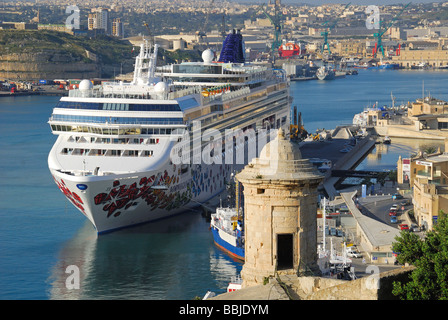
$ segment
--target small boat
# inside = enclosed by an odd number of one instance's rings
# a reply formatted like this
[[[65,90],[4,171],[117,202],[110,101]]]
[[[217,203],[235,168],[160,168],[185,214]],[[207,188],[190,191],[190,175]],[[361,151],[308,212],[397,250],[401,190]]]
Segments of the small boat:
[[[244,261],[245,252],[244,245],[244,240],[243,223],[238,212],[237,212],[236,208],[228,208],[218,207],[215,214],[211,214],[211,228],[215,244],[221,249],[236,259]]]
[[[389,136],[385,136],[385,138],[383,140],[383,144],[391,144],[391,140]]]
[[[241,289],[242,285],[242,278],[238,276],[239,277],[232,277],[231,281],[228,286],[227,288],[227,292],[232,292]]]
[[[319,80],[331,80],[335,78],[335,71],[331,68],[327,66],[322,66],[316,71],[316,75]]]
[[[424,62],[420,62],[420,63],[411,66],[411,69],[425,70],[430,68],[430,65],[428,63]]]

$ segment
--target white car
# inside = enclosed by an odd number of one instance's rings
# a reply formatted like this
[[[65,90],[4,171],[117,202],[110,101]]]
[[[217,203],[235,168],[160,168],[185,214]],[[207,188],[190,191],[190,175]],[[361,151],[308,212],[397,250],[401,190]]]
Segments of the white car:
[[[347,249],[347,256],[353,258],[360,258],[363,256],[358,252],[353,250]]]

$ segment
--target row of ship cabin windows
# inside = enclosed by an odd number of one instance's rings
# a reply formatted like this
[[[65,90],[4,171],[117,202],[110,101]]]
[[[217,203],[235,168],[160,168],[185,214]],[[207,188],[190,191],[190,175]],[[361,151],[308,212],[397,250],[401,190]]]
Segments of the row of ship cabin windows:
[[[62,155],[75,155],[98,156],[120,156],[137,157],[141,156],[142,157],[149,157],[153,156],[153,150],[120,150],[98,149],[91,149],[69,148],[63,148],[61,152]]]
[[[140,104],[118,103],[105,103],[81,102],[63,101],[59,101],[55,108],[77,109],[98,110],[104,110],[127,111],[181,111],[179,104]]]
[[[90,139],[87,138],[89,137],[79,136],[70,136],[67,140],[68,142],[87,143],[94,143],[117,144],[158,144],[160,139],[156,138],[143,139],[141,138],[104,138],[90,137]]]
[[[110,135],[144,135],[148,134],[161,135],[168,135],[175,132],[176,128],[124,128],[120,129],[110,128],[105,128],[86,126],[76,126],[66,125],[52,124],[51,127],[52,131],[65,132],[80,132],[97,134]]]

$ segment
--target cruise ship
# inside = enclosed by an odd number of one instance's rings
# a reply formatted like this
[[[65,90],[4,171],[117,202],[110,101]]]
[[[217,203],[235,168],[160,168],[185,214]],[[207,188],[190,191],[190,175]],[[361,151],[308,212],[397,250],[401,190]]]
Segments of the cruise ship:
[[[158,45],[144,39],[136,60],[132,82],[109,82],[96,86],[86,79],[80,82],[79,89],[70,90],[68,96],[62,97],[54,108],[48,122],[53,133],[57,138],[49,154],[48,163],[50,171],[58,187],[71,203],[89,219],[99,234],[172,216],[202,204],[222,192],[232,173],[240,168],[258,154],[263,145],[257,145],[257,154],[247,152],[249,144],[255,143],[253,131],[258,138],[261,132],[281,128],[288,133],[290,108],[289,83],[283,70],[276,70],[265,65],[252,65],[244,62],[244,44],[241,33],[233,31],[225,38],[219,60],[209,48],[202,53],[203,62],[186,62],[156,67]],[[246,152],[243,160],[237,159],[241,151]]]

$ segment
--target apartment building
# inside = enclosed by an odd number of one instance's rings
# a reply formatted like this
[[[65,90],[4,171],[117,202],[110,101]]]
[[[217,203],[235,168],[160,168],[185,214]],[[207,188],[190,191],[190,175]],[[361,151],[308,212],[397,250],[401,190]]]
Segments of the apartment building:
[[[89,13],[88,18],[88,30],[100,29],[104,30],[106,34],[110,34],[109,17],[109,12],[108,10],[103,8],[99,8],[96,12]]]
[[[124,26],[120,18],[114,18],[112,24],[112,35],[116,37],[123,38],[124,36]]]
[[[428,156],[423,160],[415,160],[415,176],[413,186],[413,194],[414,216],[418,224],[428,230],[432,229],[442,211],[448,213],[448,153],[440,153],[442,154]]]

